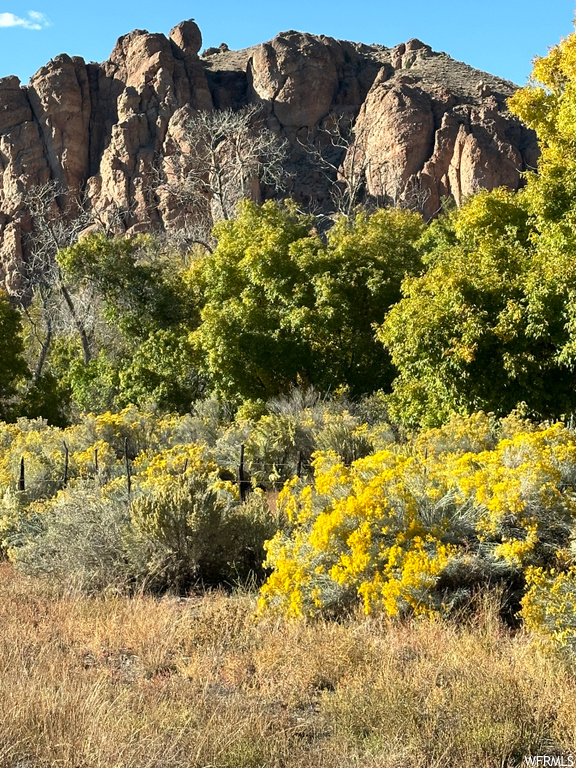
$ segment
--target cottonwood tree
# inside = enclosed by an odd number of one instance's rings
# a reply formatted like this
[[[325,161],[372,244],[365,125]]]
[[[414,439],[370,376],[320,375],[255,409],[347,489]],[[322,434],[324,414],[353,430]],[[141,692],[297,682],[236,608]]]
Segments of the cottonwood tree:
[[[20,316],[11,304],[6,294],[0,291],[0,419],[4,420],[10,417],[13,404],[13,400],[18,388],[18,384],[28,375],[28,369],[23,354],[24,350],[22,341]]]
[[[31,189],[24,202],[32,221],[20,291],[15,297],[28,321],[25,332],[37,343],[29,345],[28,358],[33,370],[29,399],[55,382],[64,396],[83,409],[96,410],[150,402],[170,410],[186,410],[201,388],[187,336],[194,321],[194,298],[186,289],[186,266],[179,253],[152,236],[112,237],[113,231],[122,231],[121,211],[99,211],[88,205],[84,206],[54,182]]]
[[[525,174],[525,186],[515,194],[502,189],[481,192],[461,208],[432,223],[425,238],[427,272],[403,285],[403,299],[391,310],[379,333],[399,371],[389,403],[393,416],[413,425],[437,426],[454,412],[471,413],[481,410],[503,416],[516,408],[538,420],[557,419],[576,412],[576,126],[576,34],[572,34],[535,63],[531,81],[510,99],[509,109],[537,133],[541,150],[538,171]]]
[[[28,257],[24,265],[21,284],[16,299],[20,301],[23,310],[29,321],[32,334],[38,342],[40,350],[33,375],[33,381],[39,380],[42,375],[54,336],[58,327],[72,323],[81,340],[85,361],[89,362],[91,355],[90,342],[82,310],[63,278],[56,256],[60,249],[72,243],[90,222],[88,216],[81,211],[71,211],[71,201],[57,181],[51,181],[32,188],[25,193],[22,201],[30,216],[32,228],[27,235]],[[40,310],[39,315],[33,311],[30,300],[33,295],[37,296]]]
[[[57,256],[59,252],[77,242],[80,235],[92,228],[101,232],[106,238],[125,230],[131,211],[112,204],[100,209],[84,196],[63,188],[58,181],[53,180],[25,191],[21,204],[30,216],[31,230],[25,235],[28,254],[18,290],[12,296],[20,305],[30,324],[30,330],[40,349],[31,382],[36,382],[42,377],[55,334],[78,335],[82,348],[84,364],[88,364],[94,355],[93,342],[94,327],[98,318],[98,298],[91,284],[75,285],[63,274]],[[30,301],[34,296],[38,299],[35,303]],[[35,304],[39,311],[33,312]]]
[[[388,353],[375,339],[374,326],[381,324],[390,306],[401,298],[400,285],[405,275],[419,272],[421,265],[416,245],[425,225],[416,213],[398,210],[378,210],[370,216],[363,212],[351,220],[342,217],[322,240],[317,234],[312,217],[299,214],[294,203],[280,204],[270,200],[260,207],[247,200],[240,205],[237,219],[216,224],[218,244],[213,253],[195,264],[192,279],[201,300],[200,327],[190,335],[199,350],[201,368],[217,394],[232,400],[268,398],[289,392],[294,386],[313,386],[324,393],[342,384],[355,396],[389,386],[394,375]]]
[[[95,356],[90,366],[80,366],[76,360],[64,374],[70,385],[74,399],[85,410],[122,407],[130,403],[144,407],[150,405],[172,411],[186,412],[193,400],[201,395],[203,383],[197,373],[196,354],[189,341],[190,332],[198,323],[197,300],[188,278],[189,269],[182,260],[181,254],[160,238],[149,235],[110,238],[101,232],[91,234],[59,252],[58,261],[65,277],[75,288],[77,295],[84,289],[93,293],[98,311],[94,328],[93,344]]]
[[[261,183],[280,191],[286,180],[287,142],[279,138],[263,124],[259,106],[252,105],[239,110],[199,111],[185,121],[179,139],[172,141],[172,153],[166,158],[158,179],[158,187],[187,212],[185,225],[192,241],[208,243],[210,230],[215,221],[232,219],[238,202],[243,199],[258,199]]]
[[[94,294],[89,288],[79,292],[75,291],[65,279],[56,256],[60,251],[76,242],[81,232],[92,224],[107,233],[119,227],[121,212],[112,208],[104,212],[98,210],[62,187],[59,182],[53,180],[44,184],[32,187],[23,195],[22,204],[29,214],[31,222],[31,230],[26,236],[28,256],[25,262],[20,286],[13,296],[20,304],[29,322],[32,334],[39,344],[40,350],[33,374],[33,382],[38,381],[42,376],[55,333],[59,331],[78,334],[82,347],[85,365],[89,363],[93,355],[91,338],[94,321]],[[40,311],[35,313],[29,301],[35,294]]]

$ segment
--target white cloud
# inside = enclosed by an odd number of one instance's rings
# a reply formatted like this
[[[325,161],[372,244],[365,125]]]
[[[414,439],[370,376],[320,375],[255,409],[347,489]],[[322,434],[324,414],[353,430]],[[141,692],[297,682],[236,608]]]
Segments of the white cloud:
[[[14,14],[5,12],[0,12],[0,28],[21,27],[32,30],[40,30],[50,25],[49,21],[45,15],[36,11],[29,11],[26,18],[19,17]]]

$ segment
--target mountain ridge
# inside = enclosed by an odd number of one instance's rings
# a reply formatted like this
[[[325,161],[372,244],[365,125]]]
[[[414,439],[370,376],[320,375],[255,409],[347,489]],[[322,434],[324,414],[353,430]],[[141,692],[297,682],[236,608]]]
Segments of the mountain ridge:
[[[393,204],[410,204],[409,196],[418,190],[420,207],[427,218],[436,214],[444,197],[453,197],[458,204],[479,189],[503,185],[516,190],[522,183],[522,172],[537,165],[538,151],[535,135],[507,111],[506,100],[516,89],[515,84],[458,62],[415,39],[391,48],[352,42],[289,30],[264,43],[243,50],[209,49],[200,54],[203,36],[192,20],[178,24],[168,36],[136,29],[118,40],[108,60],[98,65],[63,53],[41,68],[24,87],[15,76],[0,79],[0,282],[13,289],[29,256],[28,236],[32,226],[25,200],[27,190],[53,180],[102,211],[114,207],[127,211],[123,226],[127,232],[178,227],[181,215],[175,200],[154,186],[152,181],[181,142],[184,121],[197,110],[238,109],[251,103],[259,106],[267,127],[288,142],[291,185],[287,192],[305,205],[316,201],[321,208],[329,206],[329,181],[302,147],[343,117],[355,125],[354,151],[365,159],[365,195]],[[346,167],[351,149],[338,160]],[[273,193],[263,188],[256,193],[267,197]]]

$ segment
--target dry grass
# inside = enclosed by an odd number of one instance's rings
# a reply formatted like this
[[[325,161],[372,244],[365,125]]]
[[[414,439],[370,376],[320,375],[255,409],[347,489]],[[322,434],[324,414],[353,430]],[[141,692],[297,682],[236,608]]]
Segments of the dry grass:
[[[254,623],[253,597],[218,594],[181,601],[174,599],[57,596],[39,582],[26,580],[6,566],[0,568],[0,766],[27,768],[54,766],[61,768],[171,768],[182,765],[197,768],[301,768],[495,766],[520,764],[523,754],[567,754],[576,749],[576,679],[568,661],[541,654],[524,635],[506,633],[488,606],[469,627],[429,623],[392,624],[377,620],[352,620],[343,623],[287,624],[280,621]]]

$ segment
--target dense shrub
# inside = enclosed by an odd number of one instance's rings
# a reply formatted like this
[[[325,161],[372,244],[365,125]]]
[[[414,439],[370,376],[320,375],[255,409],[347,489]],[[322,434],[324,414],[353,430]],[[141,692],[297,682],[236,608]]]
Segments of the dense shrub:
[[[6,550],[21,569],[31,575],[48,577],[52,582],[72,586],[86,592],[105,590],[146,590],[183,592],[196,585],[230,584],[261,579],[263,574],[264,542],[276,529],[264,499],[260,495],[241,505],[206,477],[194,471],[141,491],[132,502],[113,485],[100,489],[83,484],[61,491],[52,499],[24,508],[18,506],[18,495],[5,497],[5,511],[11,498],[12,518],[5,514],[2,532]]]
[[[133,583],[132,575],[128,566],[126,544],[125,540],[130,520],[127,506],[86,487],[79,487],[71,491],[61,491],[49,504],[39,505],[20,520],[20,524],[9,539],[13,556],[23,571],[31,575],[47,577],[53,582],[73,587],[89,593],[107,589],[125,590]]]
[[[213,253],[196,263],[192,280],[201,299],[200,324],[192,336],[201,355],[201,368],[214,391],[233,400],[264,399],[288,393],[297,384],[311,385],[326,391],[345,385],[357,396],[388,386],[394,374],[387,351],[376,340],[374,327],[381,324],[390,306],[399,300],[401,279],[421,268],[416,244],[425,226],[420,216],[410,211],[380,210],[370,215],[362,212],[350,219],[342,217],[322,240],[312,217],[302,215],[292,201],[282,205],[268,200],[262,207],[244,200],[235,219],[218,223],[214,231],[218,243]]]
[[[481,415],[467,421],[459,419],[444,429],[422,434],[414,445],[396,446],[346,465],[333,453],[316,454],[314,482],[310,486],[294,480],[285,486],[280,501],[291,523],[291,530],[278,532],[268,545],[268,566],[274,569],[262,591],[261,610],[272,608],[291,616],[305,616],[336,611],[362,600],[366,613],[382,609],[391,615],[447,613],[470,598],[476,589],[490,582],[503,581],[518,609],[526,569],[554,567],[568,550],[576,512],[573,492],[576,485],[576,438],[561,424],[517,433],[494,444],[489,419]],[[445,443],[451,432],[453,442]]]
[[[209,445],[188,441],[193,433],[202,438],[198,417],[157,416],[140,412],[132,407],[120,413],[86,417],[75,426],[62,431],[39,420],[0,426],[0,548],[28,572],[64,582],[73,582],[85,590],[122,587],[184,590],[195,583],[221,583],[262,577],[263,543],[276,531],[264,496],[260,494],[240,505],[237,487],[220,477],[226,469],[217,463]],[[21,459],[24,458],[26,491],[17,490]],[[67,471],[65,465],[65,445],[70,453]],[[215,439],[221,428],[215,425]]]
[[[574,528],[576,473],[576,439],[569,426],[531,423],[514,414],[502,421],[484,413],[452,419],[442,427],[399,438],[379,397],[353,404],[344,395],[328,400],[297,391],[290,396],[233,415],[216,401],[200,402],[190,416],[159,416],[129,408],[120,413],[86,417],[78,424],[62,431],[39,420],[0,425],[0,540],[3,553],[28,572],[90,591],[108,588],[184,591],[196,584],[232,583],[270,576],[262,591],[261,608],[293,616],[333,615],[362,603],[366,612],[383,611],[392,615],[449,613],[467,604],[478,591],[499,582],[512,620],[520,609],[529,626],[559,642],[573,642],[572,580],[570,543]],[[236,470],[241,444],[245,444],[245,468],[257,490],[240,504]],[[21,456],[26,460],[26,492],[17,491]],[[271,514],[275,490],[284,484],[276,514]],[[69,450],[67,483],[64,488],[65,443]],[[301,478],[295,477],[300,458]]]
[[[198,474],[189,473],[153,487],[149,494],[139,496],[131,505],[131,525],[128,554],[138,581],[156,589],[170,588],[182,592],[197,583],[210,584],[235,581],[261,577],[264,554],[264,541],[274,533],[273,521],[263,500],[259,496],[246,504],[240,504],[216,490],[208,479]]]
[[[541,636],[547,642],[576,651],[576,568],[572,566],[565,570],[534,568],[529,568],[527,572],[527,581],[528,589],[522,601],[522,614],[527,628]]]

